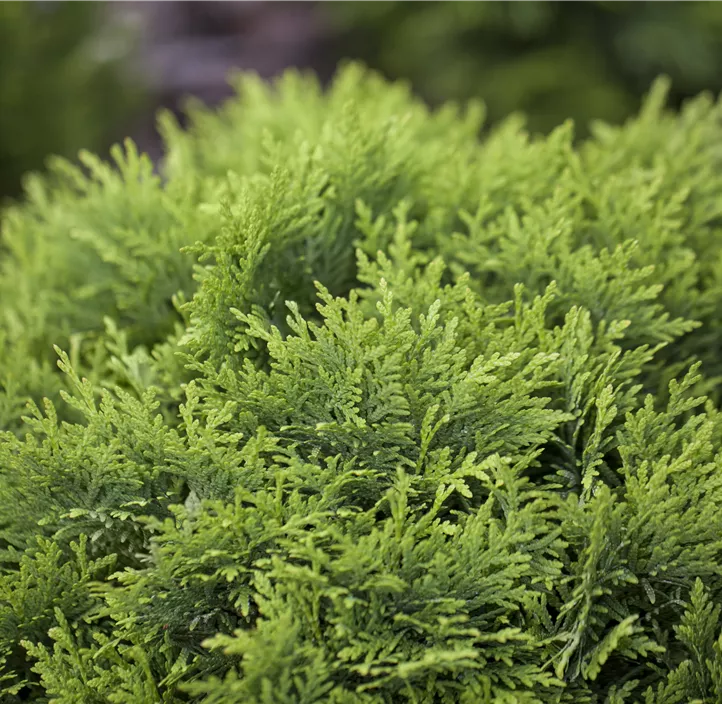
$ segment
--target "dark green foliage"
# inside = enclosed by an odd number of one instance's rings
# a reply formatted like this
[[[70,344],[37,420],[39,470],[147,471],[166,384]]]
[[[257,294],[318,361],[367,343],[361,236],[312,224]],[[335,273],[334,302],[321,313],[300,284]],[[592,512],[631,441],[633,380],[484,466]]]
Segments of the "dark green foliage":
[[[27,201],[7,213],[3,225],[9,246],[2,273],[0,491],[0,681],[4,701],[150,703],[640,702],[659,704],[719,701],[722,694],[722,417],[718,411],[722,294],[718,233],[720,106],[703,96],[675,115],[664,110],[665,83],[656,84],[640,116],[621,128],[603,127],[578,147],[570,123],[545,138],[530,138],[512,120],[479,142],[480,109],[429,111],[403,89],[349,65],[324,95],[314,81],[290,72],[272,88],[249,76],[238,80],[239,95],[216,114],[195,107],[187,133],[163,117],[168,152],[162,181],[130,144],[115,152],[115,168],[86,155],[87,175],[59,161],[50,175],[31,180]],[[36,398],[21,421],[26,396]]]
[[[658,73],[670,74],[674,87],[671,97],[675,105],[703,90],[722,90],[722,74],[719,68],[722,55],[722,8],[716,2],[571,2],[487,1],[457,2],[319,2],[318,12],[335,28],[343,55],[360,58],[392,78],[410,80],[415,90],[434,103],[483,95],[488,104],[490,118],[495,122],[516,110],[528,115],[530,129],[548,131],[571,116],[583,133],[591,120],[623,121],[638,108],[641,96]]]
[[[0,198],[17,195],[21,189],[21,178],[27,170],[42,168],[49,153],[72,157],[82,148],[93,149],[105,148],[137,104],[140,97],[138,89],[131,86],[115,54],[122,55],[130,37],[102,29],[99,22],[103,8],[99,3],[54,2],[4,2],[0,7]]]

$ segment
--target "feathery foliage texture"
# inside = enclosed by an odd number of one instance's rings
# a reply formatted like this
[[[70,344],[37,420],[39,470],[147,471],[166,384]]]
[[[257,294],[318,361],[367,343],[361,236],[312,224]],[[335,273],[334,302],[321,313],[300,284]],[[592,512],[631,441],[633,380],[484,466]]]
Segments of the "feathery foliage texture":
[[[3,702],[103,703],[296,704],[636,702],[654,704],[722,701],[722,417],[718,409],[722,344],[721,105],[701,96],[676,114],[665,111],[665,82],[656,83],[640,115],[621,128],[598,125],[591,139],[575,146],[571,123],[542,138],[531,138],[512,120],[479,141],[481,108],[428,110],[406,90],[352,65],[343,69],[325,94],[312,79],[289,72],[271,88],[251,76],[238,79],[238,96],[217,112],[193,106],[187,132],[163,116],[167,155],[162,179],[130,143],[115,149],[111,166],[86,153],[83,170],[63,161],[29,181],[26,201],[4,214],[0,286],[0,689]]]
[[[128,32],[101,26],[103,4],[62,2],[4,2],[0,4],[0,198],[17,195],[21,190],[21,178],[26,171],[42,168],[48,153],[73,157],[80,148],[105,149],[124,122],[141,105],[141,91],[131,85],[122,61],[117,58],[122,56],[132,38]]]
[[[504,0],[493,2],[466,2],[458,0],[419,2],[388,0],[372,3],[352,0],[347,2],[319,3],[318,12],[334,27],[345,56],[360,58],[392,78],[410,80],[416,92],[434,103],[483,95],[493,123],[514,111],[521,111],[528,117],[530,129],[548,131],[572,117],[583,134],[590,120],[597,119],[618,123],[637,111],[641,97],[658,73],[670,74],[674,84],[669,98],[674,105],[704,90],[722,90],[722,7],[719,3],[694,0],[674,3],[657,0],[625,3],[598,0],[579,2]]]

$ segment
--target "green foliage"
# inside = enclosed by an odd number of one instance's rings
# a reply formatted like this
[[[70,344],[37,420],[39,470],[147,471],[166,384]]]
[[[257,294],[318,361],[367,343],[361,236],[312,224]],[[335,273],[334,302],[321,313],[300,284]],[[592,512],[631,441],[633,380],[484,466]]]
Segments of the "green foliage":
[[[571,116],[584,131],[591,120],[622,121],[638,108],[641,96],[658,73],[668,74],[673,80],[675,105],[701,91],[722,89],[722,76],[720,72],[722,11],[717,3],[696,1],[676,3],[654,1],[641,3],[589,2],[456,2],[355,2],[319,3],[318,12],[334,28],[344,55],[359,58],[392,78],[410,80],[416,91],[436,104],[451,99],[467,99],[480,95],[488,102],[490,118],[495,122],[518,110],[529,116],[530,129],[548,131]]]
[[[348,65],[324,95],[314,80],[289,72],[273,87],[247,76],[237,79],[238,96],[216,113],[194,106],[188,131],[162,116],[167,155],[162,179],[130,143],[113,151],[114,166],[85,154],[86,172],[57,160],[49,174],[29,180],[27,198],[4,215],[0,333],[0,685],[3,701],[226,704],[232,702],[434,703],[713,702],[722,697],[722,416],[719,411],[722,270],[718,246],[720,106],[702,96],[678,114],[665,111],[665,82],[656,84],[639,116],[623,127],[599,126],[592,138],[576,146],[571,123],[542,138],[530,138],[513,119],[479,142],[480,108],[429,110],[402,88]]]
[[[104,149],[138,102],[140,95],[125,76],[115,54],[121,55],[129,38],[101,29],[98,20],[103,7],[92,3],[57,2],[48,3],[7,2],[0,5],[0,197],[17,195],[21,189],[21,178],[26,171],[42,168],[49,153],[73,157],[80,148]]]

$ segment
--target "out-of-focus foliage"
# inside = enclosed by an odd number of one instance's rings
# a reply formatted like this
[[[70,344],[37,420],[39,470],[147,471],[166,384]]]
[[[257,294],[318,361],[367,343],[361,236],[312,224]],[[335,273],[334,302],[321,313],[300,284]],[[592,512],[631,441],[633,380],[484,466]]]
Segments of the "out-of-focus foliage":
[[[528,115],[530,129],[547,131],[571,116],[582,129],[594,118],[618,123],[637,109],[642,93],[660,72],[672,78],[671,105],[678,105],[682,100],[709,88],[717,92],[722,88],[722,4],[713,2],[523,2],[352,2],[322,3],[320,8],[341,34],[344,55],[360,58],[391,77],[410,79],[416,92],[432,102],[480,96],[487,104],[490,119],[494,122],[519,109]]]
[[[119,32],[111,35],[98,29],[102,5],[97,3],[55,2],[1,2],[0,7],[0,197],[19,193],[21,175],[27,171],[41,168],[47,155],[74,156],[80,148],[99,149],[106,147],[139,97],[138,89],[122,76],[118,59],[128,50]]]

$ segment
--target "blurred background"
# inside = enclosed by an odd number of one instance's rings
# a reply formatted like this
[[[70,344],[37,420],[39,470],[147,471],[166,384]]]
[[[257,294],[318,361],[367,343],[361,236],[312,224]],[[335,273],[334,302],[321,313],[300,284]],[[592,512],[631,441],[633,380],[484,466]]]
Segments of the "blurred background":
[[[73,157],[82,147],[103,153],[110,144],[128,135],[156,159],[161,152],[154,116],[161,106],[180,114],[189,96],[215,105],[229,95],[226,79],[231,70],[252,70],[269,79],[288,67],[311,69],[327,81],[342,59],[359,59],[392,79],[405,78],[429,104],[479,97],[486,102],[490,125],[514,111],[527,113],[529,130],[543,132],[572,117],[581,136],[594,118],[619,123],[638,108],[641,96],[661,72],[672,78],[674,105],[704,90],[722,91],[722,3],[712,2],[38,2],[0,2],[0,198],[19,194],[23,172],[42,168],[49,153]]]

